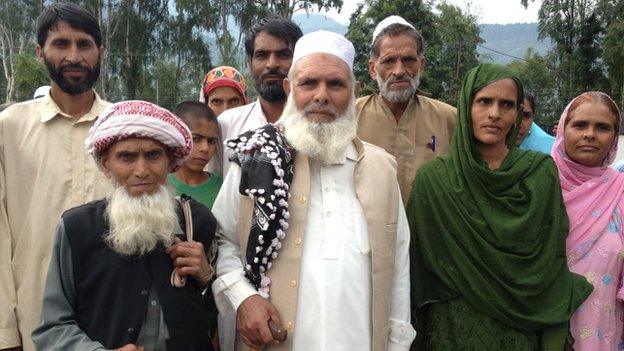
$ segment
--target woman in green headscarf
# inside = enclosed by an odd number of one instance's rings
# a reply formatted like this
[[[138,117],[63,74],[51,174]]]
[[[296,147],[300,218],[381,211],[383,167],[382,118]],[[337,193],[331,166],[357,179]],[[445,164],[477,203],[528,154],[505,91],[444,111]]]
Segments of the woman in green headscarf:
[[[550,157],[542,153],[520,150],[514,146],[521,119],[523,88],[518,78],[506,66],[483,64],[470,71],[464,80],[458,106],[458,122],[455,128],[450,154],[434,160],[422,167],[415,179],[407,211],[412,232],[411,252],[412,306],[419,335],[413,348],[432,350],[562,350],[568,334],[568,321],[575,310],[593,289],[582,277],[570,273],[566,265],[565,240],[568,233],[568,220],[561,193],[556,166]]]

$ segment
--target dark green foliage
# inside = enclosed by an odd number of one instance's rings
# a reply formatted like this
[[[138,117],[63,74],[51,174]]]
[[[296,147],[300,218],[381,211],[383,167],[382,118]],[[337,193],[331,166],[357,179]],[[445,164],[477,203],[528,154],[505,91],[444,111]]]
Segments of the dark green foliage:
[[[569,101],[584,91],[596,90],[606,92],[619,102],[620,108],[624,102],[624,71],[622,63],[624,59],[624,45],[622,41],[624,34],[624,0],[543,0],[539,13],[539,33],[541,38],[546,38],[552,41],[553,45],[549,54],[544,57],[527,52],[526,62],[516,62],[511,65],[515,70],[527,72],[524,78],[527,85],[535,87],[538,96],[543,95],[542,99],[548,102],[542,118],[551,122],[557,119]],[[541,77],[531,73],[541,71]],[[520,0],[526,6],[529,0]]]

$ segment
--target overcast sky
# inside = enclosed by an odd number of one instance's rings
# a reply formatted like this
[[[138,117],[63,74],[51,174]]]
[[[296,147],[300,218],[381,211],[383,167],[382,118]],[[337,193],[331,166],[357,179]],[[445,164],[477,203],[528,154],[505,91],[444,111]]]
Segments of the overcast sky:
[[[480,24],[489,24],[496,23],[500,24],[530,22],[537,22],[538,11],[541,4],[542,0],[536,0],[526,9],[520,5],[520,0],[447,0],[447,2],[457,5],[464,9],[468,9],[469,12],[478,16]],[[357,4],[361,2],[357,0],[343,0],[344,4],[340,14],[333,10],[327,13],[328,15],[343,23],[348,23],[350,14],[355,10]]]

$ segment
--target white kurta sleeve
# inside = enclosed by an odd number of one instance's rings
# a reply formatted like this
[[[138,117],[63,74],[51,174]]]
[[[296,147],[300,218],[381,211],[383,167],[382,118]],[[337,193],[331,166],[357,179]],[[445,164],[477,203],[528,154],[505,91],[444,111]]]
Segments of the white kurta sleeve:
[[[390,351],[409,350],[410,346],[416,335],[416,332],[410,322],[410,286],[409,261],[409,245],[410,238],[409,227],[401,198],[399,196],[399,210],[397,224],[397,231],[395,263],[390,320],[390,328],[388,350]]]
[[[217,307],[221,313],[226,313],[232,310],[236,311],[241,303],[250,296],[259,293],[244,276],[242,256],[240,244],[236,229],[237,225],[239,200],[239,188],[241,176],[241,170],[238,165],[232,164],[225,178],[222,186],[213,206],[212,211],[218,223],[217,232],[218,247],[217,270],[217,278],[212,285],[212,289]]]

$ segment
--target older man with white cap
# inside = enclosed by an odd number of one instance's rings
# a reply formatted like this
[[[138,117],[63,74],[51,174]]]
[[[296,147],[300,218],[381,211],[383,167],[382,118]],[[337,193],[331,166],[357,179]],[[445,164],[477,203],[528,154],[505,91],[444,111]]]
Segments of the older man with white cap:
[[[408,251],[409,232],[396,179],[396,165],[393,158],[381,149],[361,141],[356,136],[357,122],[354,105],[358,85],[352,72],[354,46],[342,36],[332,32],[318,31],[304,35],[295,46],[293,65],[283,85],[289,96],[279,123],[248,132],[226,143],[236,155],[213,208],[218,223],[219,255],[217,263],[217,277],[212,289],[220,312],[237,311],[237,349],[260,348],[271,350],[407,350],[416,333],[410,324]]]
[[[373,32],[371,57],[369,61],[369,71],[372,78],[377,81],[379,92],[374,94],[359,98],[356,103],[356,108],[359,122],[357,135],[363,140],[383,148],[396,158],[398,179],[404,201],[409,198],[412,182],[418,169],[426,162],[448,152],[452,133],[456,117],[456,109],[448,104],[429,98],[419,91],[420,78],[425,68],[424,41],[421,33],[400,16],[389,16],[378,24]]]
[[[185,124],[170,112],[151,103],[140,101],[126,101],[111,106],[96,122],[86,141],[86,146],[100,168],[112,182],[115,189],[109,197],[65,211],[57,232],[43,300],[42,324],[33,332],[33,340],[38,350],[89,350],[116,349],[125,351],[144,350],[212,350],[206,326],[208,314],[217,312],[205,307],[203,297],[213,273],[205,255],[214,237],[216,222],[208,209],[199,203],[184,197],[176,200],[166,185],[167,174],[181,165],[191,149],[192,136]]]

